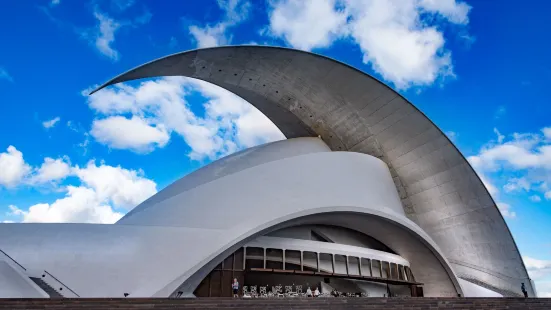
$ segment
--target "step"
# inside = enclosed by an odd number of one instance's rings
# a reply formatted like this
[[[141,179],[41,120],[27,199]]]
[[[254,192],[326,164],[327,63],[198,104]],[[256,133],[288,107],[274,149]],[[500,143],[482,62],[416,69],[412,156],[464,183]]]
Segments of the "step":
[[[260,298],[256,299],[208,298],[182,299],[125,298],[117,299],[99,298],[95,299],[87,298],[65,298],[61,299],[0,299],[0,309],[85,309],[147,309],[151,308],[158,309],[203,309],[211,308],[234,309],[363,309],[469,309],[551,309],[551,299],[523,298],[276,298],[270,299]]]

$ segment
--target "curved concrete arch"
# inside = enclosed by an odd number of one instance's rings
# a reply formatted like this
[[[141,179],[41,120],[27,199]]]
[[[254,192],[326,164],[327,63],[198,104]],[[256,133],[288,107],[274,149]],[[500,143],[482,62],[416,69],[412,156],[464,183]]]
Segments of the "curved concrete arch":
[[[166,296],[180,291],[191,294],[200,283],[216,265],[220,264],[227,256],[256,238],[275,230],[296,225],[309,224],[328,224],[350,228],[382,239],[384,243],[396,247],[398,254],[408,260],[417,281],[424,283],[426,296],[447,296],[452,297],[463,293],[462,288],[452,268],[436,244],[418,226],[407,219],[400,216],[364,206],[359,207],[349,206],[338,206],[336,207],[323,207],[305,210],[282,216],[257,226],[241,235],[225,248],[218,248],[205,259],[208,263],[201,262],[173,281],[154,295],[157,296]]]
[[[125,81],[156,76],[186,76],[210,82],[228,90],[250,102],[274,122],[287,138],[319,135],[332,150],[360,152],[381,158],[389,167],[406,215],[428,233],[439,246],[458,274],[467,279],[489,284],[501,289],[515,292],[520,295],[520,282],[530,282],[518,249],[506,224],[494,201],[470,165],[449,139],[420,111],[398,93],[369,75],[342,63],[319,55],[290,49],[258,46],[236,46],[195,50],[171,55],[136,68],[110,81],[99,88]],[[533,292],[531,285],[527,285],[529,292]]]

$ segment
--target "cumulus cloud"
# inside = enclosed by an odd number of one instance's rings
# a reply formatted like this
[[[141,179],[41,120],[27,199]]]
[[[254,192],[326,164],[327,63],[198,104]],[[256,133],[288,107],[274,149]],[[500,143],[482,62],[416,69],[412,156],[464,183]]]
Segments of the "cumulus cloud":
[[[549,139],[550,129],[547,127],[538,132],[532,133],[514,133],[505,135],[494,129],[496,137],[481,148],[478,154],[468,157],[469,161],[480,175],[492,174],[499,175],[500,180],[507,180],[503,187],[504,191],[509,194],[526,193],[528,198],[534,202],[539,202],[542,198],[541,196],[547,200],[551,200],[551,190],[548,184],[551,184],[551,139]]]
[[[43,163],[33,174],[30,178],[29,183],[32,184],[42,184],[59,181],[65,178],[71,174],[71,169],[68,157],[54,159],[46,157]]]
[[[112,148],[119,149],[129,149],[138,152],[147,152],[151,151],[156,147],[164,147],[169,140],[169,135],[162,124],[156,126],[148,123],[143,119],[135,116],[129,119],[122,116],[113,116],[103,119],[98,119],[94,120],[92,125],[91,134],[95,139],[101,143],[105,144]]]
[[[103,204],[94,190],[86,187],[80,187],[68,186],[66,196],[50,204],[46,203],[41,203],[30,206],[26,211],[13,207],[10,215],[21,217],[21,221],[27,223],[31,222],[50,223],[78,222],[81,223],[113,223],[122,217],[122,213],[114,211],[111,206]]]
[[[121,84],[108,88],[88,97],[88,105],[98,113],[109,116],[131,114],[135,117],[145,118],[147,116],[148,122],[164,128],[168,134],[174,133],[182,137],[191,149],[189,156],[193,159],[201,160],[206,158],[213,159],[232,153],[239,149],[277,140],[284,139],[283,135],[268,118],[244,100],[218,86],[192,79],[171,77],[142,82],[136,87],[125,84]],[[201,116],[195,114],[186,98],[197,93],[206,100],[203,106],[205,113]],[[106,127],[102,134],[106,136],[118,135],[116,127]],[[162,146],[162,144],[150,144],[150,146]],[[93,131],[92,135],[97,136]]]
[[[195,25],[191,25],[187,28],[195,40],[197,47],[202,48],[212,47],[216,46],[229,44],[232,38],[230,34],[228,34],[228,29],[235,26],[247,18],[250,10],[251,5],[249,1],[245,0],[216,0],[219,7],[223,12],[224,16],[220,22],[213,24],[208,24],[204,26]]]
[[[341,8],[336,8],[336,0],[290,0],[288,1],[276,1],[272,2],[272,8],[270,12],[270,30],[272,34],[283,39],[293,47],[305,50],[311,50],[315,48],[321,48],[330,46],[334,41],[343,35],[346,31],[343,27],[347,26],[347,13]]]
[[[28,175],[31,171],[31,168],[24,160],[22,152],[18,151],[15,147],[10,145],[6,152],[0,153],[0,185],[8,188],[12,188],[18,185],[23,181],[24,177]]]
[[[424,16],[428,15],[440,17],[439,19],[432,19],[460,25],[467,25],[470,8],[465,2],[450,0],[441,1],[429,0],[397,0],[389,1],[367,0],[280,0],[272,1],[269,13],[269,34],[282,39],[293,47],[306,50],[329,47],[338,39],[348,39],[359,46],[363,54],[363,62],[370,65],[385,79],[401,89],[417,86],[429,85],[440,79],[454,76],[450,52],[444,48],[445,41],[444,36],[438,25],[430,23]]]
[[[78,166],[74,168],[75,175],[79,178],[83,185],[93,190],[96,194],[99,201],[112,203],[116,206],[121,208],[130,209],[134,207],[157,192],[155,182],[143,177],[143,171],[129,170],[119,166],[115,167],[103,164],[98,166],[94,161],[90,161],[86,167],[80,168]]]
[[[60,121],[60,117],[56,117],[52,119],[42,122],[43,127],[47,129],[49,129],[53,127]]]
[[[69,175],[75,175],[81,183],[77,186],[69,185],[62,188],[65,193],[64,197],[56,200],[52,203],[40,203],[32,205],[25,210],[12,205],[8,216],[18,219],[23,222],[43,222],[52,223],[71,222],[94,223],[113,223],[122,217],[124,213],[137,205],[157,192],[156,183],[149,179],[145,178],[142,171],[125,169],[119,166],[111,166],[103,164],[97,165],[94,161],[90,161],[85,167],[76,166],[71,168],[68,164],[60,159],[56,160],[47,157],[43,164],[32,179],[36,182],[46,182],[63,178]]]

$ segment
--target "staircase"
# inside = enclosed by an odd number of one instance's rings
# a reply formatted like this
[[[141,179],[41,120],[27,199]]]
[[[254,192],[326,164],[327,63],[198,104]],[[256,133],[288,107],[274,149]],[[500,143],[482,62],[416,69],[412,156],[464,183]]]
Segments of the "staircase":
[[[53,288],[41,279],[39,278],[34,277],[30,277],[31,280],[35,283],[45,292],[52,298],[64,298],[64,296],[59,293]]]
[[[544,299],[530,298],[444,298],[403,297],[405,298],[277,298],[269,299],[265,298],[251,299],[213,298],[178,299],[128,298],[115,299],[109,298],[74,298],[54,299],[6,299],[0,300],[0,309],[48,309],[52,310],[61,309],[190,309],[325,309],[398,309],[406,310],[439,309],[470,310],[499,309],[520,310],[551,309],[551,298]]]

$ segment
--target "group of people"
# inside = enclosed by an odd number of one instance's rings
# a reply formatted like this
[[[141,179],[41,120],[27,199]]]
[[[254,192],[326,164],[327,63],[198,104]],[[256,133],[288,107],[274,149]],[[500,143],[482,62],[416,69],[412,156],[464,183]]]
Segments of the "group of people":
[[[320,292],[316,286],[315,291],[314,289],[313,293],[310,287],[308,287],[306,291],[306,296],[309,297],[319,297],[320,293]]]
[[[232,284],[232,288],[233,296],[234,298],[239,297],[239,287],[240,287],[239,283],[236,278],[234,278]],[[320,292],[317,286],[313,292],[309,286],[306,291],[306,296],[309,297],[319,297],[320,293]]]

